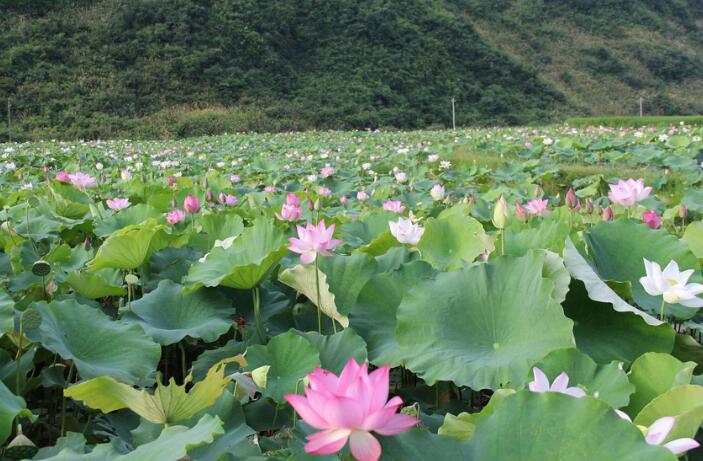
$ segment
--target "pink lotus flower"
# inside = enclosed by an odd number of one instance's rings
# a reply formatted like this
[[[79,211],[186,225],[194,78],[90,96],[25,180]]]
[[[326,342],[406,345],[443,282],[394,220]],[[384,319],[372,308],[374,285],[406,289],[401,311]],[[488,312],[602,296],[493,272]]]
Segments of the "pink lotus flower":
[[[222,193],[220,193],[218,197],[219,201],[223,204],[227,206],[234,206],[238,203],[238,199],[236,196]]]
[[[297,221],[301,218],[302,212],[300,205],[300,198],[294,194],[289,192],[286,197],[286,202],[283,206],[280,214],[276,212],[276,216],[279,220],[286,221],[290,221],[292,222]]]
[[[334,174],[335,170],[328,162],[320,171],[320,175],[324,178],[326,178]]]
[[[55,178],[58,182],[65,183],[70,183],[71,181],[69,173],[65,172],[62,171],[57,173]]]
[[[548,211],[547,208],[548,204],[548,200],[534,199],[528,202],[525,206],[525,210],[526,210],[528,214],[536,216],[542,216],[546,215]]]
[[[183,222],[186,218],[186,213],[180,209],[176,209],[166,214],[166,218],[168,223],[172,225],[174,225],[179,222]]]
[[[176,183],[176,179],[173,177],[168,177],[167,179],[167,183],[170,185],[172,185]]]
[[[693,439],[689,438],[682,438],[663,443],[673,428],[675,421],[675,417],[669,416],[665,416],[654,421],[647,429],[645,439],[648,444],[653,445],[660,445],[666,448],[678,457],[687,451],[700,447],[699,443]],[[625,418],[620,414],[621,418],[629,420],[629,417]]]
[[[361,201],[365,201],[368,200],[369,196],[365,191],[359,191],[356,196],[357,200]]]
[[[305,228],[299,225],[297,226],[298,238],[289,238],[290,245],[289,250],[301,255],[301,264],[309,264],[315,261],[318,253],[328,257],[332,254],[328,251],[338,246],[341,242],[341,240],[332,239],[335,227],[334,223],[327,229],[323,219],[316,226],[309,222]]]
[[[241,179],[240,175],[235,175],[237,174],[230,176],[230,181],[233,183],[237,183],[241,181]]]
[[[69,174],[69,179],[71,183],[76,187],[83,189],[91,188],[96,186],[96,179],[92,176],[88,174],[80,172],[76,172],[75,174]]]
[[[319,192],[320,195],[326,197],[330,196],[332,193],[332,192],[329,188],[322,186],[324,187],[320,187]]]
[[[577,387],[568,387],[569,378],[566,372],[562,372],[550,385],[547,375],[540,369],[534,366],[533,371],[535,380],[531,382],[528,385],[530,391],[538,393],[549,392],[555,392],[570,395],[578,398],[583,397],[587,394],[583,390]]]
[[[186,212],[191,214],[196,213],[200,210],[200,203],[197,197],[192,195],[188,195],[184,200],[183,208]]]
[[[276,187],[274,186],[266,186],[264,189],[265,192],[270,193],[275,193],[276,191]]]
[[[349,442],[352,455],[359,461],[377,461],[381,455],[381,445],[371,432],[386,436],[399,434],[417,425],[419,421],[408,415],[396,413],[403,402],[401,398],[396,396],[388,400],[389,386],[389,366],[384,366],[368,374],[366,361],[359,366],[352,357],[339,376],[317,367],[308,377],[310,385],[304,389],[306,396],[291,394],[284,396],[305,422],[319,431],[306,437],[308,441],[304,448],[307,453],[321,455],[337,453]]]
[[[403,212],[405,208],[401,203],[399,200],[388,200],[383,204],[383,208],[384,210],[391,211],[397,213],[401,213]]]
[[[116,198],[112,199],[105,200],[109,208],[115,211],[119,211],[128,208],[131,204],[128,198]]]
[[[340,203],[343,205],[346,205],[349,201],[349,197],[347,195],[343,195],[340,199]]]
[[[653,211],[646,211],[643,215],[643,222],[653,229],[657,229],[661,227],[662,221],[661,217],[660,217]]]
[[[639,180],[629,179],[627,181],[619,180],[617,184],[609,184],[610,190],[608,196],[611,201],[620,205],[628,207],[647,198],[652,190],[652,187],[644,187],[644,181],[641,177]]]

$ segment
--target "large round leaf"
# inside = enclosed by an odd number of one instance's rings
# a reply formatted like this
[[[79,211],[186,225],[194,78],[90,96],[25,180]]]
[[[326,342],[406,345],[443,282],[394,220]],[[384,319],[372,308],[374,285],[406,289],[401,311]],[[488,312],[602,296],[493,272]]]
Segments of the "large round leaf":
[[[674,387],[685,384],[690,384],[696,363],[690,362],[682,362],[668,354],[658,353],[647,353],[638,358],[632,365],[629,377],[630,381],[635,387],[635,392],[632,396],[629,404],[625,411],[633,417],[637,415],[650,401]]]
[[[342,370],[349,360],[349,358],[354,358],[359,364],[367,359],[366,345],[363,339],[351,329],[349,328],[341,332],[329,336],[321,335],[316,332],[307,332],[302,335],[307,339],[319,350],[321,367],[336,374],[340,374]]]
[[[358,294],[369,279],[373,276],[376,271],[376,262],[374,258],[366,253],[356,253],[350,256],[338,256],[326,258],[320,258],[319,263],[320,270],[325,274],[330,293],[334,295],[335,306],[341,315],[346,315],[350,312],[356,301]]]
[[[407,367],[430,383],[440,380],[450,381],[476,389],[520,386],[525,383],[531,365],[553,350],[574,346],[571,320],[565,317],[560,305],[552,298],[553,283],[542,276],[544,253],[531,252],[522,257],[500,257],[487,264],[480,264],[451,273],[441,273],[433,280],[420,282],[406,294],[398,309],[398,341]]]
[[[76,300],[70,299],[61,301],[54,301],[49,304],[42,302],[34,305],[42,316],[42,323],[32,336],[41,343],[44,348],[57,353],[65,359],[74,361],[79,374],[84,380],[106,375],[132,385],[150,375],[156,368],[160,358],[161,348],[146,335],[140,326],[112,320],[97,309],[79,304]]]
[[[583,389],[587,394],[602,400],[615,408],[619,408],[628,404],[630,395],[634,392],[635,388],[629,381],[620,362],[612,362],[606,365],[598,365],[587,355],[575,349],[563,349],[552,352],[539,362],[536,366],[542,370],[551,381],[564,371],[569,375],[569,386],[577,386]]]
[[[659,263],[663,267],[673,260],[677,262],[681,270],[690,269],[699,269],[698,260],[685,243],[663,229],[653,230],[646,225],[627,220],[619,220],[610,222],[603,222],[589,229],[584,237],[589,249],[589,254],[593,259],[596,269],[602,280],[612,280],[622,282],[630,282],[634,299],[637,304],[650,312],[657,313],[661,303],[661,298],[648,295],[638,280],[646,274],[643,258]],[[678,305],[669,306],[670,313],[682,318],[690,318],[697,310]],[[690,281],[701,281],[699,276],[695,276]]]
[[[147,223],[139,225],[128,226],[113,233],[105,240],[98,250],[95,257],[88,265],[89,271],[95,271],[107,267],[128,270],[140,267],[148,256],[166,246],[168,242],[164,239],[164,226],[156,225],[155,221],[151,220]]]
[[[183,296],[183,286],[168,280],[162,280],[157,288],[132,304],[131,312],[125,316],[125,320],[139,323],[147,334],[163,345],[175,344],[187,336],[202,339],[206,342],[212,342],[228,331],[234,322],[230,319],[235,312],[230,302],[214,290],[202,290]]]
[[[307,374],[313,371],[315,367],[320,366],[320,359],[318,351],[307,339],[292,331],[273,337],[266,346],[260,345],[251,346],[247,349],[245,357],[249,365],[247,369],[252,370],[262,367],[269,367],[266,376],[266,386],[262,394],[280,403],[284,402],[284,395],[301,391],[303,387],[302,380]]]
[[[444,461],[458,461],[472,459],[467,457],[466,452],[467,448],[458,441],[449,437],[433,434],[425,429],[413,429],[392,437],[379,437],[382,447],[382,455],[381,459],[384,461],[400,461],[421,460]]]
[[[122,296],[127,293],[127,289],[123,285],[122,276],[119,270],[106,268],[95,272],[71,272],[67,274],[66,280],[73,289],[82,296],[89,299],[96,299],[109,296]]]
[[[253,226],[247,228],[234,241],[231,247],[227,249],[216,247],[210,253],[206,255],[204,261],[193,264],[185,280],[190,289],[196,289],[202,286],[211,287],[220,285],[242,289],[250,289],[256,286],[276,262],[288,252],[286,236],[283,231],[276,227],[272,220],[266,219],[257,219]]]
[[[103,238],[125,227],[140,224],[150,219],[156,219],[162,217],[163,213],[159,212],[156,208],[146,204],[137,204],[112,215],[105,219],[96,220],[95,225],[95,234],[99,237]]]
[[[694,437],[703,421],[703,387],[696,385],[686,384],[677,386],[658,396],[645,406],[634,419],[633,422],[639,425],[649,426],[658,419],[665,416],[672,416],[676,417],[675,425],[667,437],[667,440]]]
[[[17,416],[30,416],[32,415],[30,411],[26,409],[26,405],[23,398],[15,395],[0,381],[0,443],[3,443],[11,433],[14,421]]]
[[[573,280],[564,305],[565,314],[574,321],[574,333],[578,349],[586,353],[599,363],[608,363],[614,360],[630,363],[642,354],[649,352],[657,352],[670,353],[674,346],[674,330],[667,324],[662,324],[655,326],[648,324],[642,317],[630,312],[618,312],[613,309],[612,304],[593,301],[589,297],[584,284],[577,280]]]
[[[396,366],[400,364],[401,358],[398,353],[398,343],[396,337],[396,315],[397,309],[405,293],[422,278],[429,279],[435,274],[432,268],[423,261],[417,261],[403,265],[396,271],[376,275],[369,280],[358,295],[356,303],[350,314],[350,325],[367,343],[369,360],[376,365],[387,364],[391,366]]]
[[[482,225],[476,219],[458,214],[452,214],[444,218],[429,220],[425,225],[425,230],[418,245],[423,260],[427,261],[435,268],[441,270],[454,270],[472,261],[485,250],[492,246],[485,234]]]
[[[534,393],[525,390],[506,398],[498,405],[493,414],[481,419],[477,425],[475,434],[469,443],[470,451],[474,459],[484,461],[518,460],[525,461],[562,460],[578,461],[675,461],[675,457],[665,448],[647,444],[640,430],[634,425],[618,417],[609,405],[590,397],[576,398],[558,393]]]

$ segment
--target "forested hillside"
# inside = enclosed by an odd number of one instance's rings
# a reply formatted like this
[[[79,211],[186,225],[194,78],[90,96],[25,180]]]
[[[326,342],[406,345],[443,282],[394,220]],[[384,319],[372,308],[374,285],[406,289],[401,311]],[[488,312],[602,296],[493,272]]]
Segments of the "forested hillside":
[[[257,130],[450,126],[451,118],[450,98],[457,98],[457,124],[520,124],[550,121],[565,115],[633,113],[639,96],[645,96],[649,113],[698,113],[703,107],[703,0],[556,1],[480,0],[368,0],[36,0],[30,1],[0,0],[0,102],[11,100],[14,138],[137,137],[165,137],[250,129]],[[7,136],[6,110],[2,110],[0,140]]]

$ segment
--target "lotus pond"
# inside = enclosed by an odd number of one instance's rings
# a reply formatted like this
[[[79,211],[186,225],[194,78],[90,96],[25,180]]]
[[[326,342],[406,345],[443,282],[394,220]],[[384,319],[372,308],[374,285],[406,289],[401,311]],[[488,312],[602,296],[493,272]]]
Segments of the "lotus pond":
[[[146,461],[377,460],[535,460],[662,461],[696,457],[703,412],[703,297],[703,210],[702,129],[681,124],[669,127],[628,129],[555,127],[411,132],[314,132],[272,135],[245,134],[167,142],[109,141],[0,144],[0,281],[0,443],[3,459]]]

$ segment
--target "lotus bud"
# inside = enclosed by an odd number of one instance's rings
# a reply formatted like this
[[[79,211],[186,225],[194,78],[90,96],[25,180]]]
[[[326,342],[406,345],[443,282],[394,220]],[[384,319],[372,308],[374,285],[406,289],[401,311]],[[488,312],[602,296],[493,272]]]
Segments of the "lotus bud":
[[[574,209],[577,203],[577,198],[574,189],[570,187],[568,191],[567,192],[565,199],[565,204],[571,208]]]
[[[515,207],[515,214],[518,219],[523,222],[526,222],[528,218],[526,211],[519,202],[516,202]]]
[[[213,195],[212,191],[208,190],[206,194],[206,198],[208,202],[212,202],[213,200]]]
[[[496,204],[494,209],[493,218],[493,223],[496,228],[500,229],[504,229],[509,220],[510,217],[508,208],[507,203],[503,195],[501,195]]]
[[[175,184],[176,180],[174,177],[169,177],[167,178],[167,182],[170,186],[171,185]]]
[[[188,213],[197,213],[200,209],[200,203],[197,197],[192,195],[188,195],[184,200],[183,209]]]
[[[680,205],[679,210],[679,215],[682,219],[686,219],[688,214],[688,210],[686,206],[682,205]]]
[[[586,200],[586,210],[588,213],[592,213],[594,209],[592,200],[590,198]]]
[[[83,241],[84,250],[87,251],[89,250],[91,246],[91,242],[89,238],[85,238],[84,243]]]
[[[580,211],[582,207],[581,208],[581,203],[580,199],[577,199],[576,205],[574,207],[574,211],[578,212]]]
[[[613,219],[613,214],[612,207],[608,206],[604,211],[602,215],[602,219],[605,221],[612,221]]]

